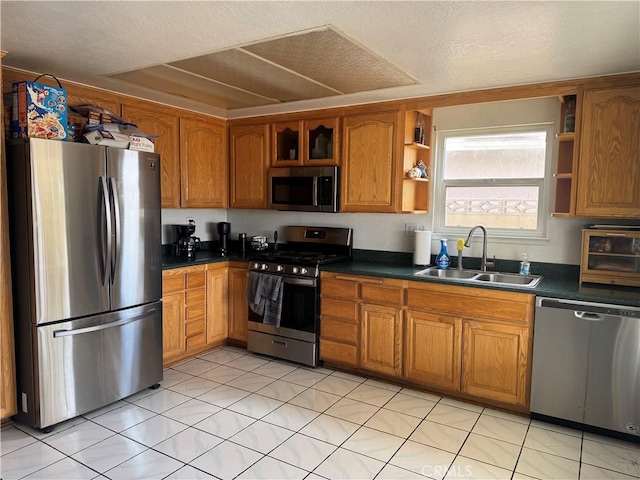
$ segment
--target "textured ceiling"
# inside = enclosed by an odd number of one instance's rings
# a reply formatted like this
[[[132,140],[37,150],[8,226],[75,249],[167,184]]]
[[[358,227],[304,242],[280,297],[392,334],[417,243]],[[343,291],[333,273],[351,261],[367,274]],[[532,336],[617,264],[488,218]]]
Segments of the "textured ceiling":
[[[40,73],[47,72],[66,79],[227,118],[292,111],[609,74],[640,70],[640,1],[540,1],[521,2],[457,1],[340,1],[336,2],[266,1],[166,1],[0,2],[0,48],[8,52],[3,64]],[[366,55],[351,55],[352,69],[330,56],[331,49],[321,49],[312,55],[301,53],[317,47],[319,42],[300,40],[300,50],[286,56],[280,42],[293,32],[302,32],[329,24],[373,56],[388,62],[417,83],[392,87],[367,86],[368,78],[353,72]],[[156,87],[152,90],[125,78],[128,72],[142,69]],[[245,95],[255,95],[254,106],[262,99],[262,106],[234,107]],[[214,65],[221,78],[214,83],[201,77]],[[228,103],[212,107],[212,98],[228,97]],[[275,38],[274,42],[261,48],[257,42]],[[268,59],[268,63],[255,61],[261,55]],[[253,91],[253,84],[260,84],[260,92]]]
[[[322,28],[266,40],[240,47],[178,61],[165,65],[149,67],[108,76],[137,85],[194,100],[224,109],[234,109],[274,104],[409,85],[417,83],[408,75],[331,28]]]

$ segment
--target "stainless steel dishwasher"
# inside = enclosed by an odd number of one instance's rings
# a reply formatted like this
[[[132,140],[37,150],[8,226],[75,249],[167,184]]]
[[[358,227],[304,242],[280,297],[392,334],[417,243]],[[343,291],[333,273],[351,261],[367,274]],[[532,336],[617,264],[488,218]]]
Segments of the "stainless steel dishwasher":
[[[556,419],[615,432],[636,441],[640,438],[640,308],[551,298],[537,297],[536,301],[531,396],[531,411],[533,417],[552,421]]]

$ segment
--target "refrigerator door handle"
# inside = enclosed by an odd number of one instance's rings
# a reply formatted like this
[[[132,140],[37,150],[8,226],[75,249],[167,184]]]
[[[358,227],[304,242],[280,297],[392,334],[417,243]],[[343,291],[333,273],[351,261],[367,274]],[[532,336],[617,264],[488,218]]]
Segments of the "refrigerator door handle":
[[[109,278],[111,269],[110,266],[112,262],[111,256],[112,244],[112,228],[110,219],[111,205],[108,193],[108,187],[106,179],[104,176],[100,176],[100,193],[102,201],[100,207],[99,224],[101,248],[102,252],[102,271],[103,273],[102,284],[106,286],[109,281]]]
[[[57,330],[53,332],[53,337],[56,338],[84,334],[121,326],[149,317],[155,312],[155,308],[146,311],[142,314],[117,321],[99,325],[72,330]]]
[[[115,273],[120,259],[119,254],[121,240],[120,235],[121,230],[120,217],[120,209],[116,179],[110,176],[110,194],[112,198],[113,206],[113,216],[112,218],[114,223],[113,228],[114,241],[112,247],[113,247],[113,251],[110,264],[111,270],[111,283],[114,283]]]

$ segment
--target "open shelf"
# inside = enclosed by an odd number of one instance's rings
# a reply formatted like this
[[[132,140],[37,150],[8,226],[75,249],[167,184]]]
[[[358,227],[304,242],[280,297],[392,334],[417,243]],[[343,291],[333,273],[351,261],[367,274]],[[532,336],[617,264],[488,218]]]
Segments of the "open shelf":
[[[555,135],[558,142],[558,153],[556,171],[553,176],[556,183],[556,193],[554,209],[552,216],[557,217],[571,217],[575,215],[575,207],[576,185],[575,179],[577,155],[577,148],[576,143],[577,136],[576,132],[564,132],[564,116],[570,104],[575,106],[577,114],[577,107],[578,95],[566,95],[558,97],[560,102],[560,117],[559,132]]]
[[[402,196],[402,213],[428,213],[430,192],[429,178],[416,178],[406,177],[407,173],[421,161],[426,165],[427,176],[431,174],[431,155],[430,148],[432,124],[431,110],[422,110],[418,111],[409,111],[405,112],[404,145]],[[424,134],[424,143],[416,142],[416,125],[420,123],[418,114],[421,114],[421,123]]]
[[[420,143],[414,142],[404,143],[405,148],[406,147],[412,147],[424,149],[430,149],[430,147],[431,146]]]

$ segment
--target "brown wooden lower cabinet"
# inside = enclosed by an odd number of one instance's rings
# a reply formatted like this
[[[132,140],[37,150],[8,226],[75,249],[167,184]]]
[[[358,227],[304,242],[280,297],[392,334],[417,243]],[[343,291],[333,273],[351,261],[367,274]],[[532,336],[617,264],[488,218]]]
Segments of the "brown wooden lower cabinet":
[[[227,339],[228,325],[228,262],[222,262],[213,264],[179,268],[163,271],[163,363],[167,365],[192,356],[214,347],[225,343]]]
[[[228,277],[229,273],[228,262],[221,264],[212,264],[208,265],[206,275],[206,289],[207,293],[206,302],[206,344],[211,347],[225,343],[228,335],[229,315],[229,304],[228,300],[229,294],[229,284]]]
[[[456,390],[460,389],[462,321],[459,317],[421,311],[407,310],[406,315],[404,369],[405,378],[414,382]]]
[[[407,293],[408,304],[405,341],[405,378],[427,386],[458,392],[476,399],[494,401],[501,405],[511,405],[522,411],[527,411],[529,403],[529,385],[534,306],[534,295],[529,294],[422,282],[409,282]]]
[[[402,372],[403,314],[403,308],[379,305],[363,304],[361,308],[360,331],[360,368],[388,375],[401,376]]]
[[[533,325],[534,295],[528,294],[424,282],[419,282],[322,272],[320,358],[331,364],[341,365],[356,372],[378,374],[383,378],[475,400],[482,401],[523,412],[528,411],[531,349]]]
[[[249,273],[246,264],[232,264],[230,265],[228,278],[229,284],[229,305],[228,338],[245,343],[247,342],[248,328],[248,303],[245,295],[248,283],[248,279]]]
[[[402,376],[403,314],[403,281],[373,277],[344,275],[322,272],[321,305],[320,358],[325,361],[387,375]]]
[[[464,320],[463,328],[462,383],[461,388],[463,392],[476,396],[513,404],[523,405],[528,402],[527,395],[527,378],[529,374],[529,346],[527,329],[519,326],[493,323],[484,321]]]
[[[167,270],[163,271],[163,361],[166,365],[190,356],[206,347],[206,335],[205,331],[206,315],[206,265],[201,265]]]
[[[336,274],[322,272],[321,280],[320,360],[353,368],[357,368],[359,364],[359,351],[358,347],[359,335],[358,311],[359,305],[359,283],[357,278],[354,279],[350,277],[340,278]]]
[[[184,295],[183,292],[163,295],[163,362],[167,364],[180,357],[185,351],[185,337],[183,317],[184,313]]]

